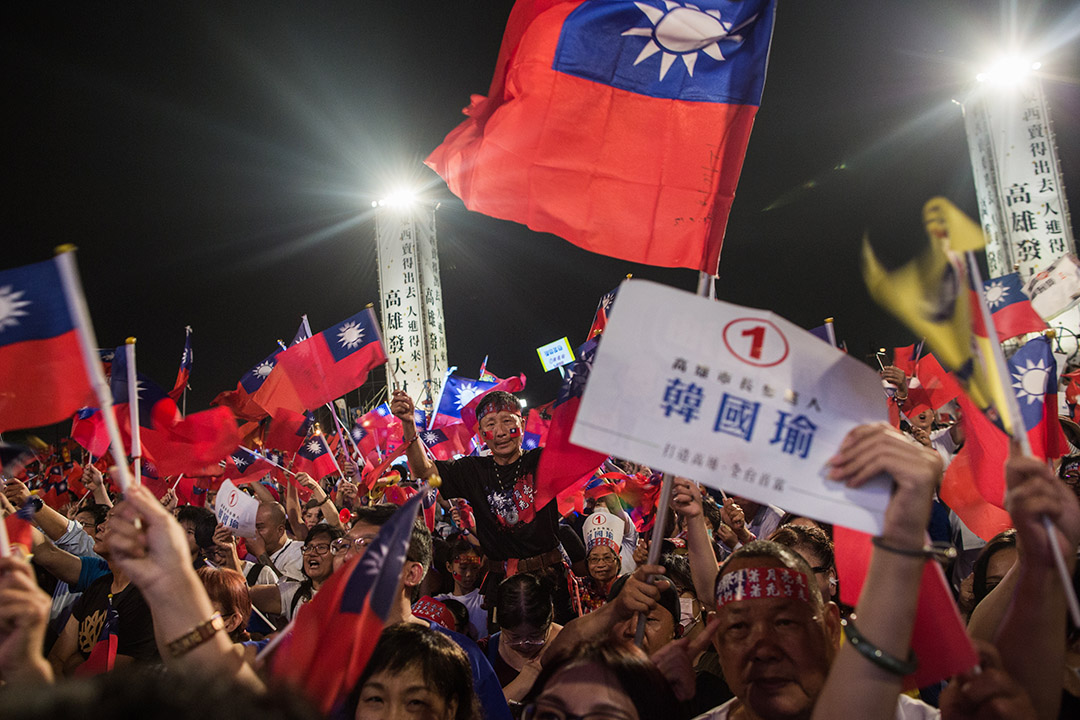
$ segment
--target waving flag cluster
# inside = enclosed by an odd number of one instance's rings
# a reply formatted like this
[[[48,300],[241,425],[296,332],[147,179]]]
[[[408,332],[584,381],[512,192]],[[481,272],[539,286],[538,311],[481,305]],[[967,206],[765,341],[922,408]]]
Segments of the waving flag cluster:
[[[156,465],[159,472],[165,475],[186,474],[203,475],[239,444],[240,439],[234,418],[226,408],[214,408],[182,417],[176,404],[154,381],[138,372],[137,384],[140,433],[142,445]],[[118,348],[112,365],[111,386],[115,403],[114,408],[125,442],[130,443],[131,439],[128,405],[133,399],[129,397],[127,382],[128,367],[124,348]]]
[[[569,366],[551,412],[551,422],[545,447],[537,470],[535,508],[541,508],[558,495],[578,482],[585,483],[596,469],[602,465],[608,455],[574,445],[570,441],[570,436],[599,341],[593,339],[579,347],[576,361]]]

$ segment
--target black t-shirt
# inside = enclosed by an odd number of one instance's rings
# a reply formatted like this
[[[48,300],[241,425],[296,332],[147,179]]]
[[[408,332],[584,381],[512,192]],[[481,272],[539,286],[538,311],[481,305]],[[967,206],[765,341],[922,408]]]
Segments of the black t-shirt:
[[[536,471],[542,450],[538,448],[526,452],[514,463],[499,467],[490,456],[469,456],[449,461],[434,461],[443,483],[439,490],[446,498],[465,498],[474,510],[477,537],[486,555],[496,560],[521,559],[543,554],[557,547],[558,508],[554,499],[538,511],[534,506]]]
[[[117,638],[117,654],[131,657],[138,662],[154,662],[160,659],[155,641],[152,615],[150,610],[137,587],[132,582],[125,589],[113,596],[112,603],[118,617]],[[88,658],[104,627],[113,575],[110,573],[94,581],[73,605],[72,616],[77,623],[78,634],[77,643],[78,650],[84,659]]]

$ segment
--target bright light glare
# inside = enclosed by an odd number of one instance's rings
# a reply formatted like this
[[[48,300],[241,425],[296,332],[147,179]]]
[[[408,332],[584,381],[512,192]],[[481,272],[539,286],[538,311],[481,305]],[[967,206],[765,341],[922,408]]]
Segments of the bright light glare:
[[[527,407],[527,401],[523,398],[519,398],[519,401],[522,408],[523,409]]]
[[[417,195],[415,191],[408,189],[400,189],[392,192],[372,205],[382,207],[386,206],[393,207],[408,207],[415,203],[417,199]]]
[[[1028,60],[1013,55],[1001,57],[989,67],[976,75],[976,81],[1002,85],[1009,85],[1017,83],[1029,73],[1041,69],[1041,63]]]

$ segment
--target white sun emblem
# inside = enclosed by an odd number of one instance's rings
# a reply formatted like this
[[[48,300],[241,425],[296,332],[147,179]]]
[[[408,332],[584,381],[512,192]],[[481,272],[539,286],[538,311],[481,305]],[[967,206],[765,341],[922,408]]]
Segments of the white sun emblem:
[[[606,294],[601,300],[600,304],[602,309],[606,311],[609,310],[613,302],[614,297],[610,294]]]
[[[999,281],[995,281],[985,289],[986,296],[986,301],[993,310],[1006,302],[1009,294],[1009,288]]]
[[[254,368],[253,373],[260,378],[267,378],[273,369],[275,364],[269,361],[264,361]]]
[[[742,36],[732,34],[732,23],[722,21],[719,10],[712,9],[704,11],[691,3],[681,3],[665,0],[666,11],[641,2],[635,3],[651,23],[652,27],[632,28],[623,32],[622,36],[644,36],[650,38],[634,62],[635,66],[658,52],[662,53],[659,76],[662,81],[677,58],[681,58],[689,74],[692,78],[699,51],[718,61],[726,60],[719,45],[719,41],[742,42]],[[754,20],[756,16],[747,21],[744,26]]]
[[[17,318],[26,316],[28,313],[23,309],[32,303],[27,300],[22,300],[24,291],[14,291],[12,286],[2,286],[0,290],[0,332],[9,327],[16,327],[20,324]]]
[[[234,455],[231,458],[238,469],[243,469],[248,463],[247,459],[242,456]]]
[[[1046,365],[1044,360],[1040,358],[1037,362],[1028,359],[1024,366],[1013,372],[1012,376],[1015,381],[1012,386],[1016,389],[1017,400],[1022,401],[1026,399],[1028,404],[1043,402],[1051,369]]]
[[[322,454],[323,450],[322,445],[317,439],[313,439],[307,443],[307,449],[311,455],[317,455]]]
[[[340,328],[338,335],[339,343],[344,347],[352,349],[360,345],[363,339],[363,329],[358,323],[349,321]]]
[[[457,397],[456,403],[459,410],[464,407],[472,400],[483,393],[484,389],[472,383],[464,383],[457,387],[456,393]]]
[[[424,433],[422,437],[424,443],[430,445],[439,442],[439,436],[436,432],[429,431]]]

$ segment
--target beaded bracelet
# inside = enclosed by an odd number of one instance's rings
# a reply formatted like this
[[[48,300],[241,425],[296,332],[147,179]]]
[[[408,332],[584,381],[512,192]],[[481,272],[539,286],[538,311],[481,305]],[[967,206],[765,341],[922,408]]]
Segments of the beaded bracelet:
[[[908,661],[904,661],[882,650],[871,643],[862,636],[851,619],[846,619],[841,621],[847,639],[851,646],[871,662],[887,672],[900,676],[905,676],[914,672],[919,665],[914,651],[909,651]]]

